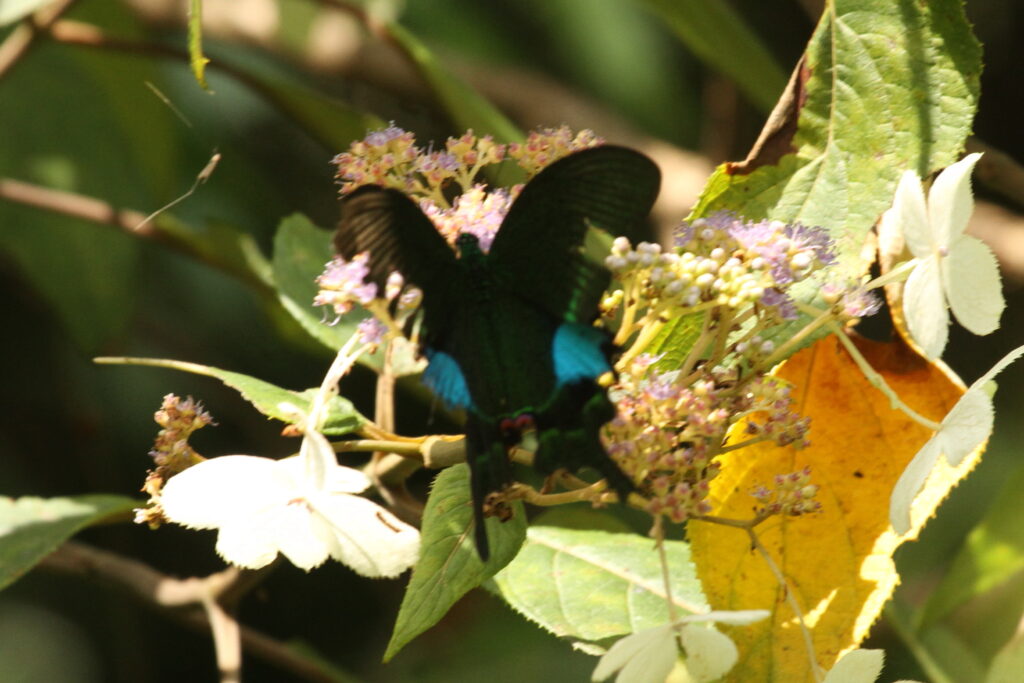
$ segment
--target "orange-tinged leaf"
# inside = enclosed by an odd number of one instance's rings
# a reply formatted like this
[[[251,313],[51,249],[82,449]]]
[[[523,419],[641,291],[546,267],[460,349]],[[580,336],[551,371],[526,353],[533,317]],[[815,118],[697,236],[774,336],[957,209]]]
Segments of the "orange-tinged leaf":
[[[715,515],[748,520],[756,503],[749,493],[759,484],[771,487],[774,475],[810,467],[812,482],[821,486],[817,498],[823,506],[822,512],[795,518],[772,517],[757,527],[758,537],[783,573],[810,630],[819,665],[828,670],[840,654],[862,641],[898,582],[892,555],[898,545],[915,537],[947,493],[979,460],[983,445],[953,469],[942,458],[913,505],[911,530],[901,538],[890,527],[888,516],[890,494],[899,475],[932,433],[892,408],[886,398],[867,381],[835,337],[827,337],[790,358],[775,374],[791,382],[797,411],[811,418],[810,447],[800,450],[763,443],[723,455],[721,474],[712,482],[711,499]],[[812,680],[806,645],[786,595],[760,554],[753,549],[745,531],[694,520],[689,527],[693,557],[713,610],[772,609],[773,619],[731,631],[740,651],[740,662],[724,680],[798,683]],[[857,340],[859,350],[907,404],[925,417],[939,422],[965,391],[960,380],[942,364],[928,362],[900,341],[885,343]]]

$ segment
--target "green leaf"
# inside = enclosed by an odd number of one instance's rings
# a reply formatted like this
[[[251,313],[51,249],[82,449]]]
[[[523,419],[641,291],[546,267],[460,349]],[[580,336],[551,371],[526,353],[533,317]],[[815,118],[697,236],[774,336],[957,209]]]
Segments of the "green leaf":
[[[693,213],[696,217],[726,208],[752,219],[766,218],[825,227],[837,241],[837,251],[846,270],[859,275],[862,265],[859,253],[869,230],[892,201],[897,180],[904,169],[917,170],[922,177],[957,160],[969,133],[978,100],[981,51],[965,19],[961,0],[937,0],[927,3],[893,3],[886,0],[836,0],[830,3],[811,39],[788,94],[793,96],[769,138],[745,165],[725,164],[715,171]]]
[[[646,353],[663,356],[657,363],[657,367],[664,370],[678,370],[688,357],[702,330],[705,317],[705,313],[694,313],[669,320],[646,349]]]
[[[1024,498],[1019,494],[1024,486],[1024,467],[1020,467],[1009,479],[981,522],[972,530],[937,589],[932,592],[921,616],[921,629],[927,628],[959,606],[1002,585],[1024,569],[1024,526],[1019,522],[1024,516]]]
[[[4,26],[22,19],[45,5],[50,4],[51,0],[4,0],[0,5],[0,26]]]
[[[887,621],[907,647],[929,680],[940,681],[978,681],[983,680],[985,670],[977,654],[958,635],[941,623],[921,633],[911,626],[911,609],[899,600],[891,600],[885,608]]]
[[[436,478],[426,505],[421,532],[421,557],[414,569],[399,611],[395,628],[384,656],[385,663],[414,638],[438,622],[459,598],[494,575],[514,558],[522,545],[526,534],[525,510],[520,502],[513,503],[513,517],[504,523],[493,517],[485,520],[492,557],[484,564],[477,555],[473,539],[473,516],[468,465],[460,464],[442,471]]]
[[[532,526],[527,533],[527,542],[515,560],[495,577],[495,582],[503,598],[516,610],[558,636],[594,641],[653,628],[669,621],[659,556],[653,540],[636,534],[573,530],[554,527]],[[688,544],[680,541],[665,541],[673,599],[679,609],[689,613],[705,612],[708,608],[691,562]]]
[[[316,279],[323,271],[325,266],[334,256],[330,243],[331,233],[316,226],[306,217],[300,214],[294,214],[283,219],[275,235],[272,261],[273,277],[281,304],[310,335],[332,350],[340,349],[353,335],[360,320],[369,314],[364,311],[356,309],[331,325],[326,323],[324,310],[313,307],[313,302],[318,290]],[[370,362],[379,368],[381,359],[374,356]]]
[[[472,129],[479,135],[490,134],[499,142],[518,142],[525,139],[523,133],[502,113],[491,103],[445,68],[423,43],[401,25],[392,22],[388,28],[390,35],[415,64],[445,110],[451,118],[457,129]]]
[[[117,514],[128,512],[141,503],[125,496],[94,494],[50,499],[31,497],[14,498],[0,497],[0,590],[14,582],[79,530]]]
[[[786,85],[786,76],[770,52],[735,10],[727,3],[702,0],[645,0],[644,4],[661,17],[691,51],[701,59],[733,80],[750,100],[763,111],[770,111]]]
[[[162,359],[101,357],[94,360],[101,364],[121,364],[168,368],[219,379],[226,385],[236,390],[262,414],[289,424],[294,422],[294,416],[278,407],[281,402],[290,403],[305,411],[309,410],[317,389],[313,388],[299,392],[285,389],[250,376],[213,367],[187,362]],[[349,400],[335,395],[328,404],[328,413],[322,429],[323,434],[336,436],[356,432],[366,421]]]
[[[965,18],[961,0],[938,0],[926,3],[894,3],[883,0],[836,0],[829,2],[787,89],[746,162],[722,164],[709,180],[691,216],[697,217],[727,209],[752,220],[769,219],[825,228],[835,240],[838,265],[829,275],[859,278],[867,269],[863,248],[868,232],[892,201],[900,174],[910,168],[923,177],[956,161],[970,131],[978,100],[981,50]],[[809,321],[805,317],[761,335],[779,345]],[[816,299],[821,283],[813,279],[796,285],[789,293],[802,302]],[[811,334],[805,344],[818,338]]]
[[[202,45],[202,0],[190,0],[188,15],[188,47],[190,67],[196,80],[201,87],[208,92],[212,92],[206,80],[205,69],[210,60],[203,54]]]
[[[1017,633],[999,652],[994,659],[985,679],[985,683],[1018,683],[1021,678],[1021,673],[1024,669],[1024,633]]]
[[[169,245],[177,248],[196,259],[232,276],[255,289],[258,294],[272,296],[272,278],[270,265],[252,236],[236,227],[214,219],[200,224],[186,223],[170,213],[161,213],[152,219],[150,225],[155,227]]]

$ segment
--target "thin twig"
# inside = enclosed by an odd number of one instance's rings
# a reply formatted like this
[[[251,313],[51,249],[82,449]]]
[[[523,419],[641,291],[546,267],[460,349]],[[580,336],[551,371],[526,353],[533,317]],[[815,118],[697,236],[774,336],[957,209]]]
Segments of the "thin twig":
[[[401,467],[395,468],[389,463],[388,473],[392,476],[385,478],[383,465],[390,455],[386,450],[380,450],[373,453],[370,463],[365,470],[379,493],[390,509],[405,521],[416,522],[422,519],[424,505],[407,490],[405,480],[419,468],[422,458],[405,459]],[[375,407],[375,422],[377,426],[389,432],[395,432],[395,389],[396,377],[393,366],[394,340],[390,338],[385,342],[382,366],[376,380]],[[397,472],[403,476],[396,477]]]
[[[201,601],[208,620],[215,647],[215,655],[221,683],[241,683],[242,653],[240,626],[237,620],[212,596],[208,596]]]
[[[666,599],[668,607],[669,623],[676,625],[677,632],[679,631],[678,620],[678,616],[672,596],[669,565],[666,551],[664,545],[665,538],[664,531],[664,516],[659,514],[655,516],[655,520],[652,532],[658,550]]]
[[[265,575],[265,571],[253,572],[230,568],[207,577],[178,580],[163,574],[140,561],[75,541],[68,541],[38,565],[42,569],[81,576],[87,578],[97,578],[129,592],[132,596],[178,622],[200,630],[210,630],[210,623],[201,606],[205,598],[212,593],[223,598],[222,603],[230,604],[239,597],[238,590],[242,587],[250,587]],[[338,677],[327,672],[310,659],[300,657],[290,647],[279,641],[245,626],[239,626],[239,637],[244,651],[312,683],[337,683]]]

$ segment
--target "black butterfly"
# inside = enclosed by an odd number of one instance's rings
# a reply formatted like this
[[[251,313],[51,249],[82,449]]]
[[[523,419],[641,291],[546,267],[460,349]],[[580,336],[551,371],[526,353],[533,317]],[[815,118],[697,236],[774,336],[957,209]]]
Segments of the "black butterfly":
[[[476,235],[461,233],[453,250],[415,203],[400,191],[365,185],[344,198],[334,243],[337,251],[349,260],[362,251],[370,251],[370,279],[382,285],[393,270],[422,290],[421,350],[429,362],[422,381],[451,406],[466,410],[467,457],[470,467],[478,552],[483,561],[490,555],[483,521],[485,497],[512,482],[508,453],[530,429],[538,438],[534,466],[543,473],[589,465],[601,472],[623,497],[633,488],[598,440],[600,427],[615,415],[615,409],[595,379],[611,369],[609,335],[592,325],[611,276],[602,264],[586,257],[582,248],[589,225],[620,236],[646,217],[658,193],[661,175],[653,162],[638,152],[615,146],[600,146],[571,154],[546,167],[527,184],[511,206],[487,253],[483,252]]]

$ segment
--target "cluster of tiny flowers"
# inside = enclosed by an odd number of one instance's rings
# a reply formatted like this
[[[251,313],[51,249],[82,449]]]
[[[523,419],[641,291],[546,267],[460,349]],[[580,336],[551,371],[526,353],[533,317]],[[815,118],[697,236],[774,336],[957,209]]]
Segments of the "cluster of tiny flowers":
[[[459,234],[466,232],[478,237],[480,248],[487,253],[501,224],[521,186],[514,186],[510,191],[501,188],[488,192],[482,185],[476,184],[453,201],[451,208],[444,209],[429,201],[422,202],[421,207],[440,232],[450,243],[454,243]]]
[[[346,194],[359,186],[372,184],[409,191],[413,173],[417,165],[420,152],[416,147],[413,134],[391,125],[387,128],[369,133],[365,139],[352,143],[349,150],[336,156],[332,161],[337,167],[336,177],[341,186],[341,194]]]
[[[168,478],[204,460],[189,444],[188,440],[193,432],[213,423],[213,418],[203,409],[203,405],[190,397],[184,400],[173,394],[169,394],[164,397],[161,407],[154,415],[154,419],[161,428],[155,440],[153,449],[149,453],[156,465],[155,469],[149,470],[141,491],[157,498]],[[162,517],[158,508],[148,507],[136,510],[135,522],[147,524],[154,528],[160,524]]]
[[[337,318],[350,312],[357,305],[366,308],[379,299],[377,284],[364,281],[369,273],[369,253],[362,252],[349,261],[338,256],[327,264],[324,271],[316,280],[320,290],[314,298],[314,305],[329,307]],[[388,304],[395,302],[395,320],[400,323],[418,307],[423,293],[416,287],[405,287],[405,280],[399,272],[392,272],[385,283],[383,302]],[[383,324],[371,325],[372,319],[364,319],[356,329],[363,342],[375,346],[381,342],[387,329]]]
[[[418,202],[424,213],[453,248],[459,234],[468,233],[476,236],[483,251],[488,252],[499,227],[523,185],[490,189],[476,180],[482,169],[511,157],[531,175],[552,162],[575,151],[600,144],[601,140],[589,130],[575,134],[567,127],[541,130],[530,134],[526,143],[507,146],[495,143],[490,136],[477,137],[471,130],[459,137],[446,140],[444,152],[417,147],[414,134],[392,126],[369,133],[364,139],[353,143],[347,151],[335,157],[336,178],[344,195],[363,185],[371,184],[400,190]],[[317,280],[319,290],[313,305],[330,307],[336,316],[345,315],[357,305],[365,308],[380,297],[377,284],[366,282],[372,254],[362,252],[349,261],[339,257],[329,262]],[[409,310],[418,305],[421,292],[402,287],[400,274],[395,273],[399,283],[393,289],[389,283],[383,299],[388,303],[399,297],[399,310]]]
[[[801,449],[810,445],[807,436],[810,426],[810,418],[802,416],[792,410],[791,386],[775,377],[759,375],[753,377],[743,386],[743,401],[747,404],[739,407],[744,411],[763,411],[761,421],[750,420],[746,421],[746,432],[749,436],[771,441],[780,446],[794,446]]]
[[[626,238],[616,238],[606,264],[619,281],[626,285],[636,283],[644,300],[664,306],[696,307],[702,304],[729,307],[735,314],[752,304],[779,319],[796,318],[796,309],[786,290],[795,283],[805,279],[835,261],[830,238],[824,230],[774,221],[749,222],[725,212],[685,224],[677,230],[675,250],[664,252],[658,244],[641,243],[634,249]],[[613,307],[617,300],[606,301],[605,308]]]
[[[500,163],[505,157],[506,147],[493,141],[490,136],[476,137],[471,130],[458,138],[448,138],[443,152],[417,147],[414,134],[392,125],[382,130],[370,132],[363,140],[354,142],[347,151],[336,156],[333,161],[337,168],[335,176],[343,195],[363,185],[375,185],[397,189],[417,200],[428,200],[445,205],[445,190],[450,183],[456,183],[463,189],[470,187],[481,170],[488,165]]]
[[[758,516],[781,515],[797,516],[815,512],[821,510],[821,503],[814,499],[819,489],[818,485],[812,484],[810,478],[810,468],[805,468],[798,472],[776,475],[774,479],[775,488],[759,487],[753,491],[753,495],[761,506],[756,512]]]
[[[362,252],[349,261],[339,256],[326,264],[324,272],[315,280],[320,289],[314,299],[314,305],[331,307],[337,316],[343,315],[351,311],[355,304],[367,305],[377,297],[377,285],[371,282],[367,283],[365,279],[369,273],[369,252]]]
[[[753,423],[757,440],[771,440],[779,444],[805,445],[808,422],[792,412],[788,387],[780,381],[763,377],[738,385],[736,371],[720,368],[698,372],[686,379],[677,371],[661,372],[654,367],[657,359],[641,354],[610,392],[617,407],[617,417],[606,426],[604,434],[609,453],[646,496],[648,512],[679,522],[695,515],[705,515],[711,511],[707,498],[711,481],[721,469],[715,458],[725,446],[727,432],[739,416],[759,412],[764,418]]]
[[[455,182],[464,193],[473,187],[480,172],[487,166],[500,163],[507,157],[511,158],[531,176],[555,161],[576,151],[603,144],[603,140],[587,129],[575,134],[568,126],[544,129],[530,133],[526,142],[507,145],[497,143],[489,136],[477,137],[471,129],[461,136],[446,140],[444,152],[417,147],[414,134],[392,125],[384,129],[371,132],[362,140],[352,143],[348,151],[337,155],[332,161],[337,168],[335,176],[343,195],[363,185],[376,185],[398,189],[417,200],[429,200],[444,208],[448,208],[445,197],[450,196],[449,185]]]
[[[589,130],[583,130],[575,135],[567,125],[556,128],[548,128],[530,133],[525,143],[514,143],[508,146],[508,156],[516,161],[531,177],[555,161],[577,151],[604,144],[604,140]]]

